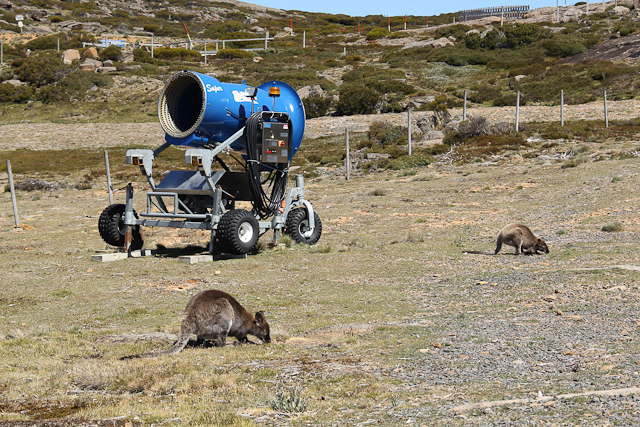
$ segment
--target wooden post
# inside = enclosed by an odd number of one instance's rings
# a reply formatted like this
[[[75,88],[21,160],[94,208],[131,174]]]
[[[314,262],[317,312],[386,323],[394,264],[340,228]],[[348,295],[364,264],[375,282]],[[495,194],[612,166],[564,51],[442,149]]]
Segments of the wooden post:
[[[608,91],[604,90],[604,105],[605,123],[605,127],[608,128],[609,124],[608,118],[607,99],[607,92]]]
[[[11,167],[10,160],[7,160],[6,163],[10,189],[15,223],[15,228],[19,228],[19,219],[15,194],[15,190],[13,180]]]
[[[561,126],[564,127],[564,92],[565,91],[561,90],[561,102],[560,106],[561,120]]]
[[[408,155],[411,156],[412,154],[412,129],[411,114],[411,110],[410,107],[407,111],[408,115]]]
[[[350,156],[349,137],[349,130],[350,129],[346,128],[346,179],[349,180],[350,178]]]
[[[467,119],[467,91],[465,88],[463,96],[463,121]]]
[[[113,205],[113,188],[111,183],[110,170],[108,155],[107,149],[106,151],[105,149],[104,154],[106,171],[107,183],[108,187],[109,205]]]
[[[520,91],[517,92],[516,111],[516,119],[515,128],[516,132],[519,132],[519,127],[520,101]]]

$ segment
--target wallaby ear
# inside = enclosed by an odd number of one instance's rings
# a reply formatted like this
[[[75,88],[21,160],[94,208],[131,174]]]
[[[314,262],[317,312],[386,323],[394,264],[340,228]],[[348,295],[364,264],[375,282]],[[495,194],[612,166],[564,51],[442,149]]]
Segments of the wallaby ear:
[[[263,312],[262,311],[258,311],[255,315],[255,323],[258,325],[260,325],[266,320]]]

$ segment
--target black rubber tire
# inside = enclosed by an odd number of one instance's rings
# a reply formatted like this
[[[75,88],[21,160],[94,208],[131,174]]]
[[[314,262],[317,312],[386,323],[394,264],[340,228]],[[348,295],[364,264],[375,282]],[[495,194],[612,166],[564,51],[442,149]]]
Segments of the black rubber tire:
[[[219,249],[230,254],[243,255],[251,251],[256,244],[260,236],[258,222],[254,215],[248,211],[240,209],[234,209],[226,212],[221,218],[218,224],[216,235],[219,245]]]
[[[125,245],[125,234],[126,228],[124,224],[124,216],[126,208],[124,204],[112,204],[103,210],[99,219],[99,233],[103,240],[109,245],[121,247]],[[132,240],[131,249],[136,250],[140,249],[144,246],[144,241],[140,232],[140,226],[133,226],[132,233]],[[134,216],[138,218],[137,214],[134,210]]]
[[[308,213],[306,208],[302,207],[291,210],[288,215],[285,225],[285,234],[289,235],[296,243],[303,243],[311,245],[317,243],[321,236],[322,230],[322,224],[319,216],[314,212],[315,227],[313,233],[308,237],[304,236],[308,228]]]

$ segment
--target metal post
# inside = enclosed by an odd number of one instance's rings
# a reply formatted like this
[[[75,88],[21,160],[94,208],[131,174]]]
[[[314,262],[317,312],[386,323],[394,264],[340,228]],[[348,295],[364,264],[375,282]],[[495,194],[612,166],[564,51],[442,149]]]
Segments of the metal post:
[[[516,132],[519,132],[519,127],[520,101],[520,91],[517,92],[516,111],[516,119],[515,128]]]
[[[605,127],[608,128],[609,124],[608,118],[607,99],[607,92],[608,91],[604,90],[604,105],[605,123]]]
[[[463,121],[467,119],[467,91],[465,88],[463,96]]]
[[[3,54],[4,46],[3,48],[4,42],[4,40],[0,41],[0,65],[4,65],[3,62]]]
[[[151,58],[154,58],[154,37],[152,34],[151,39]]]
[[[205,38],[204,43],[204,58],[205,58],[204,60],[206,66],[207,64],[207,41]]]
[[[408,114],[408,153],[410,157],[412,154],[412,131],[411,114],[411,110],[410,108],[407,110]]]
[[[557,11],[557,22],[558,24],[560,19],[559,16],[559,0],[557,0],[557,7],[556,5]]]
[[[561,118],[561,126],[564,127],[564,92],[565,91],[561,90],[561,102],[560,106]]]
[[[222,49],[225,50],[225,40],[222,40]]]
[[[15,190],[13,180],[11,167],[10,160],[6,161],[7,166],[7,170],[10,188],[11,196],[12,203],[15,223],[15,228],[19,228],[19,219],[15,194]]]
[[[346,50],[346,47],[344,47],[343,56],[347,57],[346,56],[347,54]]]
[[[346,179],[349,180],[350,178],[350,156],[349,137],[349,130],[350,129],[346,128]]]
[[[108,154],[107,150],[105,150],[104,153],[106,171],[108,190],[109,201],[109,205],[113,205],[113,188],[111,183],[110,170]]]
[[[605,9],[605,0],[603,0],[602,3],[602,10],[604,13]]]
[[[269,35],[269,31],[267,31],[265,37],[265,42],[264,49],[266,50],[268,47],[268,41]]]
[[[586,14],[589,15],[589,0],[586,0]]]
[[[503,26],[504,20],[504,7],[502,7],[501,12],[501,26]]]
[[[303,33],[303,49],[306,48],[306,30],[304,30]]]
[[[60,41],[58,37],[57,39],[57,51],[59,54],[60,50]]]

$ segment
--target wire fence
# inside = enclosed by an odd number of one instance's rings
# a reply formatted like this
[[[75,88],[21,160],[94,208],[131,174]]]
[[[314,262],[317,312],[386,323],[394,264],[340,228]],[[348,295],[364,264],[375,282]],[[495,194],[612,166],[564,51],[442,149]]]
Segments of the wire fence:
[[[510,6],[490,7],[459,11],[458,16],[459,22],[463,22],[494,16],[510,19],[521,19],[530,11],[530,6],[526,5],[520,5],[518,6]]]

